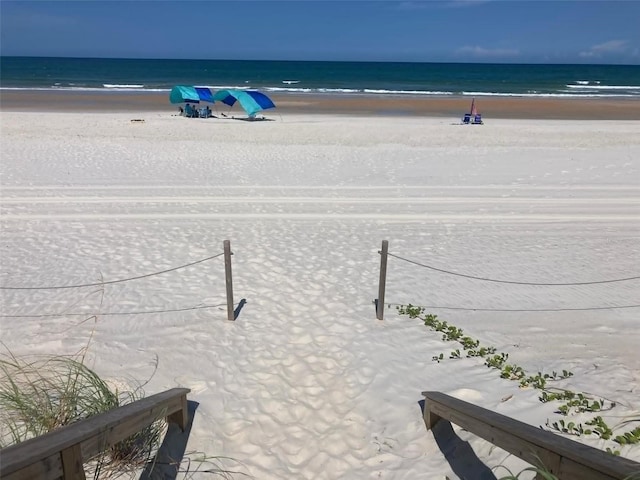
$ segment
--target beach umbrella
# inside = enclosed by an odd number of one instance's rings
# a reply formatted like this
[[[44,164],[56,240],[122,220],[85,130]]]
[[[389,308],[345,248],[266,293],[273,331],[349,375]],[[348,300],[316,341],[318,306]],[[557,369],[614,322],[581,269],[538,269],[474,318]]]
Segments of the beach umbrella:
[[[205,87],[194,87],[200,100],[212,103],[214,103],[214,100],[213,95],[210,89]]]
[[[471,116],[474,116],[478,114],[477,109],[475,105],[475,97],[474,99],[473,97],[471,106],[470,111]]]
[[[246,90],[226,89],[216,92],[214,96],[213,95],[214,100],[222,102],[231,107],[238,101],[249,117],[253,117],[258,112],[264,109],[273,108],[276,106],[271,99],[264,94],[258,91]]]
[[[171,104],[188,103],[199,103],[200,97],[195,87],[187,86],[176,86],[172,88],[169,97]]]

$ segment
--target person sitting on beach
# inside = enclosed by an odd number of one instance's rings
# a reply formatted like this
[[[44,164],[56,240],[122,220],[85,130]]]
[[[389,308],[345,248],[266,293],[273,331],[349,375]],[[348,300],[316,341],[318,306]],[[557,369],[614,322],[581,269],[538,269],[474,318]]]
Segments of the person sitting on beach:
[[[197,112],[196,110],[191,104],[187,103],[185,106],[185,116],[189,118],[192,118],[197,116]]]
[[[212,116],[212,112],[209,106],[207,105],[205,109],[205,118],[208,118]]]
[[[179,115],[183,116],[184,114],[184,110],[182,106],[180,106],[179,109]]]

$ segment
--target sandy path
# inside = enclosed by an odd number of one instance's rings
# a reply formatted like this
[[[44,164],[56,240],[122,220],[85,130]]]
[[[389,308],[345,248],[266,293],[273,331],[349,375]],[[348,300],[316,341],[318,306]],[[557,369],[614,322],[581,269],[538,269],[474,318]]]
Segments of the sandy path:
[[[248,300],[236,322],[225,322],[223,260],[219,258],[184,270],[132,282],[82,290],[2,291],[2,310],[22,316],[77,312],[80,316],[0,319],[3,341],[17,352],[69,353],[80,349],[95,328],[90,360],[105,376],[145,378],[158,368],[147,388],[151,392],[180,385],[193,389],[190,398],[200,403],[188,449],[226,455],[244,462],[242,469],[256,478],[409,478],[454,476],[422,422],[418,403],[422,389],[442,390],[538,426],[553,415],[553,406],[538,403],[536,391],[519,389],[473,359],[435,363],[430,357],[453,348],[419,324],[388,310],[385,322],[376,321],[372,301],[377,293],[380,241],[388,238],[392,253],[441,268],[491,278],[548,282],[592,281],[637,275],[640,262],[639,174],[637,124],[536,122],[526,128],[504,121],[481,132],[433,120],[288,119],[286,123],[192,123],[176,117],[150,117],[144,125],[130,125],[126,115],[2,117],[1,285],[62,285],[116,279],[167,269],[221,252],[224,238],[232,241],[235,298]],[[637,389],[640,379],[638,309],[570,310],[640,304],[638,282],[562,287],[488,284],[433,271],[390,258],[387,302],[421,304],[490,345],[494,345],[531,371],[572,369],[576,375],[566,385],[617,399],[622,413],[638,411]],[[477,453],[487,465],[521,465],[487,443],[469,438]],[[453,310],[443,308],[518,310],[509,312]],[[194,309],[145,315],[142,311]],[[81,321],[99,311],[98,323]],[[537,309],[570,309],[556,312],[523,312]]]

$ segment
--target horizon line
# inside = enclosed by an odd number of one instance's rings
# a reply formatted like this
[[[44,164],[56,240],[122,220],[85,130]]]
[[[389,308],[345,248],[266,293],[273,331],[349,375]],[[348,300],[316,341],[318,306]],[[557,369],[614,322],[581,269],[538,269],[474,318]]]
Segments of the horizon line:
[[[160,61],[164,60],[179,61],[219,61],[242,62],[297,62],[320,63],[365,63],[430,64],[449,64],[472,65],[557,65],[580,66],[617,66],[640,67],[640,64],[616,63],[582,63],[550,62],[511,62],[489,61],[422,61],[396,60],[392,61],[384,60],[319,60],[315,59],[311,60],[289,59],[240,59],[218,58],[187,58],[153,57],[140,57],[78,56],[72,55],[68,56],[50,55],[8,55],[0,54],[0,58],[53,58],[76,59],[80,60],[85,59],[112,60],[151,60]]]

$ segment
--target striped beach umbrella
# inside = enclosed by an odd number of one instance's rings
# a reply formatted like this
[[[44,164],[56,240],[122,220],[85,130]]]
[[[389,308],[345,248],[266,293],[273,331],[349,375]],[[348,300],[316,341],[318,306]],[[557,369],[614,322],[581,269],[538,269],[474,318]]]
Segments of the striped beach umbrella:
[[[231,107],[238,101],[249,117],[253,117],[258,112],[262,110],[275,107],[275,105],[271,99],[259,91],[247,90],[226,89],[216,92],[213,97],[215,101],[219,101]]]

